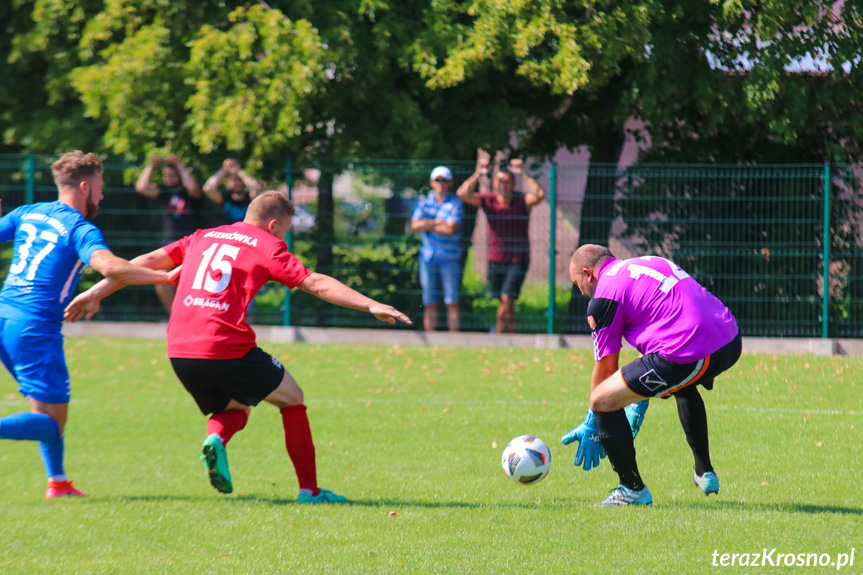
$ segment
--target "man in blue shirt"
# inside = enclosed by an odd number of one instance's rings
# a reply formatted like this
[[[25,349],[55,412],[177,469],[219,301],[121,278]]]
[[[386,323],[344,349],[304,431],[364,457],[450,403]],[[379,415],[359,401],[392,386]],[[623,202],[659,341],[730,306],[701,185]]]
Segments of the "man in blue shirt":
[[[52,165],[52,174],[59,191],[59,200],[19,207],[0,219],[0,241],[14,240],[13,258],[0,294],[0,360],[18,383],[20,392],[28,398],[32,410],[0,418],[0,439],[38,441],[49,480],[46,498],[85,495],[68,481],[63,467],[64,449],[63,431],[67,418],[70,395],[70,381],[63,350],[62,324],[64,308],[72,298],[84,265],[123,284],[175,284],[180,274],[142,268],[114,255],[107,246],[100,230],[86,220],[96,216],[102,196],[102,164],[97,156],[77,151],[64,154]]]
[[[459,331],[460,318],[459,305],[459,295],[461,283],[460,246],[461,227],[464,211],[464,207],[460,199],[451,193],[453,177],[449,168],[439,165],[431,173],[430,182],[433,192],[419,202],[412,216],[411,226],[414,232],[421,232],[422,244],[420,255],[420,282],[423,290],[424,324],[425,331],[435,331],[437,323],[438,304],[442,298],[446,306],[449,331]]]

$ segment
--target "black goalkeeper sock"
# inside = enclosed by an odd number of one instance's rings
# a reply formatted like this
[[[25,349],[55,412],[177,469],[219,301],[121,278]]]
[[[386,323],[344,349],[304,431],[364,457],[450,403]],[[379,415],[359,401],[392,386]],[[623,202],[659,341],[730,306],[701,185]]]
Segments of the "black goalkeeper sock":
[[[599,431],[600,442],[605,450],[613,470],[619,475],[620,483],[631,490],[642,490],[645,486],[637,468],[636,455],[631,429],[623,409],[612,412],[594,412]]]
[[[714,471],[710,459],[707,417],[703,400],[695,385],[675,394],[679,418],[693,455],[695,472],[701,477],[705,472]]]

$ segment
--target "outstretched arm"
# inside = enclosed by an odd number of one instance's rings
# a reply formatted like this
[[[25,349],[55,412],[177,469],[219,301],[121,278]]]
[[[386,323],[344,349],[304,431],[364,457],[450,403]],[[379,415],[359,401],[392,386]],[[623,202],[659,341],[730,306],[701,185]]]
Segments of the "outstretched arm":
[[[127,285],[150,284],[166,284],[175,285],[179,280],[180,267],[171,270],[175,264],[163,247],[128,261],[116,256],[107,250],[97,250],[91,257],[90,266],[106,278],[73,299],[64,311],[64,320],[74,322],[83,318],[89,320],[98,312],[101,300]]]
[[[397,320],[409,325],[413,324],[408,316],[391,306],[383,304],[365,296],[332,277],[314,272],[297,286],[302,290],[330,303],[348,308],[371,313],[378,319],[394,325]]]

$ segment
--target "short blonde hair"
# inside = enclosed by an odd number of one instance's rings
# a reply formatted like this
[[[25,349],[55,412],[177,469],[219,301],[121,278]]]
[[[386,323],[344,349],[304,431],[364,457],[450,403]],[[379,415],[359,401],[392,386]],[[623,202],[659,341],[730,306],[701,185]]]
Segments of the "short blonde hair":
[[[295,214],[295,209],[292,201],[289,199],[288,194],[280,191],[269,190],[264,192],[251,201],[248,207],[245,219],[246,223],[258,224],[262,224],[274,219],[282,220]]]
[[[75,187],[83,180],[89,179],[98,174],[102,173],[102,162],[95,154],[91,153],[85,154],[79,150],[62,154],[59,159],[52,164],[51,168],[54,181],[57,186],[61,188],[68,187]]]

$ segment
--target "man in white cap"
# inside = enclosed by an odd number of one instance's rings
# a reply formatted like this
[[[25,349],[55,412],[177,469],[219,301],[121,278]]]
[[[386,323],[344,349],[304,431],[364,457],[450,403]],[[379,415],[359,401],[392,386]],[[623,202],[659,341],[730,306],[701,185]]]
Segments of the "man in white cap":
[[[430,184],[433,192],[419,202],[412,216],[411,226],[414,232],[421,232],[422,244],[420,255],[420,282],[423,290],[424,324],[425,331],[435,331],[437,324],[438,305],[442,298],[446,306],[449,331],[458,331],[460,322],[459,297],[461,282],[460,247],[461,225],[465,209],[460,199],[452,193],[453,176],[450,168],[439,166],[433,169],[430,176]]]

